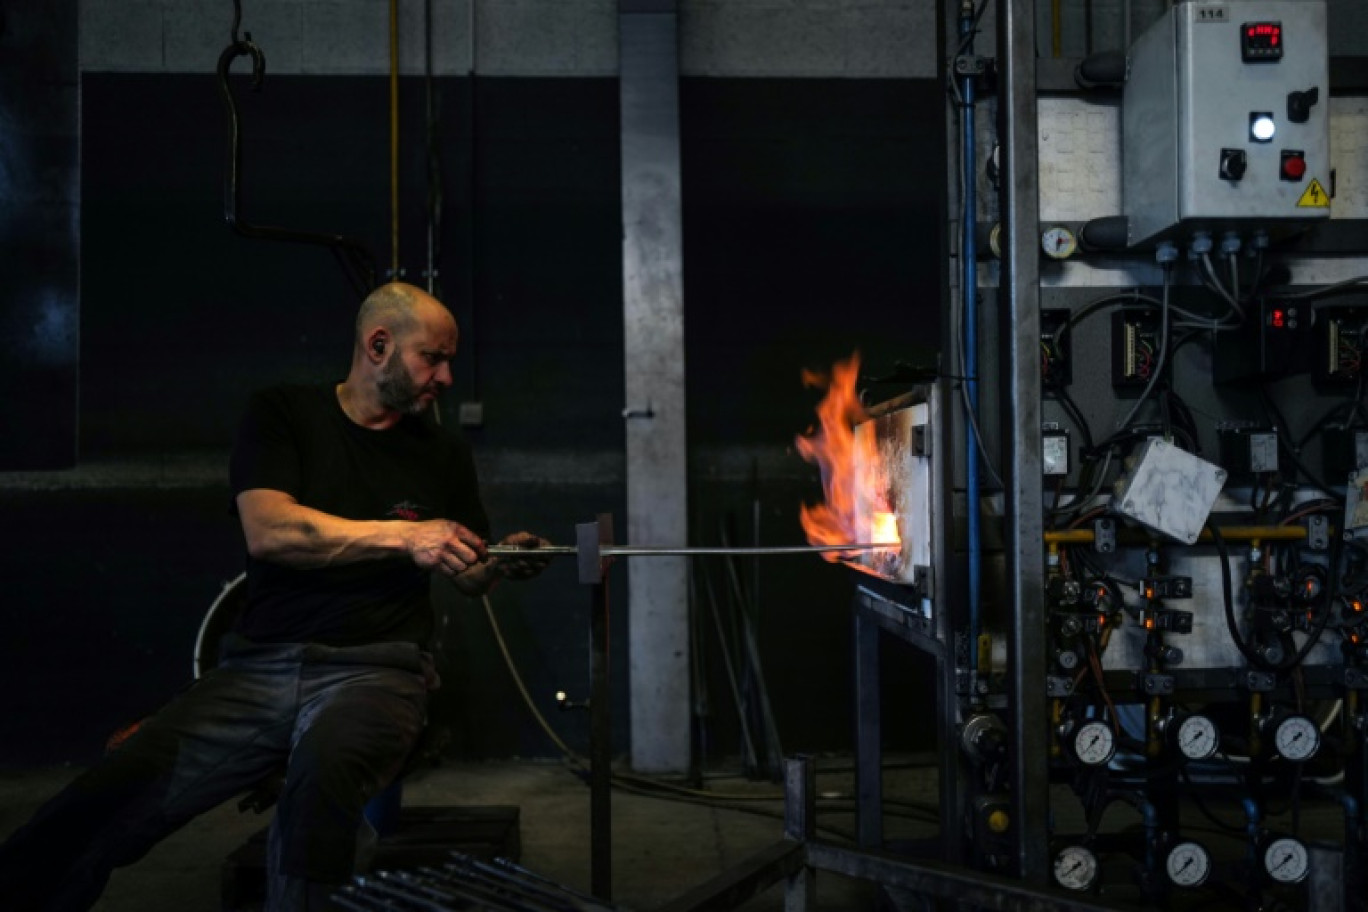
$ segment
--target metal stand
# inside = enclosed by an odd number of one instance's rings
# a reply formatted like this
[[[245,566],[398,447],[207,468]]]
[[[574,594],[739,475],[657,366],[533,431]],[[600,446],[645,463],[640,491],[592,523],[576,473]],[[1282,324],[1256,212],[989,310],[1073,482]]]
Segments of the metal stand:
[[[591,659],[590,734],[591,840],[591,892],[598,900],[611,901],[612,892],[611,853],[611,782],[612,736],[609,639],[610,635],[610,608],[606,569],[612,558],[602,556],[604,549],[612,544],[612,519],[610,514],[600,514],[595,522],[576,525],[578,569],[579,581],[589,586],[590,596]]]
[[[922,897],[945,900],[967,907],[979,907],[1006,912],[1116,912],[1116,907],[1055,893],[991,873],[938,862],[907,863],[879,853],[831,845],[815,839],[815,766],[809,757],[796,757],[785,761],[786,810],[784,839],[737,866],[655,910],[659,912],[691,912],[736,908],[775,883],[786,881],[785,912],[813,912],[816,908],[815,873],[820,870],[872,881]]]

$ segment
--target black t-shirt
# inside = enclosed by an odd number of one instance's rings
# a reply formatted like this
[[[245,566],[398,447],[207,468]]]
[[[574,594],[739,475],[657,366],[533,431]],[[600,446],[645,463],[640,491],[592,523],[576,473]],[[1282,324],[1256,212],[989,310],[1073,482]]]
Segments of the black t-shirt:
[[[341,518],[357,520],[403,520],[452,519],[487,538],[489,524],[480,498],[473,459],[466,443],[425,417],[406,416],[393,428],[378,431],[361,427],[347,417],[332,387],[280,386],[253,395],[239,429],[230,464],[230,482],[234,498],[242,491],[261,488],[285,492],[304,505]],[[433,629],[429,574],[405,556],[330,567],[297,570],[247,556],[248,598],[236,632],[256,642],[309,642],[343,646],[380,642],[428,642]]]

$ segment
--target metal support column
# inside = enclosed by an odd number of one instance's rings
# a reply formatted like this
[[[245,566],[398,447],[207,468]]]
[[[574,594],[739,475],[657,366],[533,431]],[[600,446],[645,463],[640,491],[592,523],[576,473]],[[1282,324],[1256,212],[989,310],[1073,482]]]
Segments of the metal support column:
[[[816,776],[815,765],[809,757],[799,756],[785,761],[785,838],[806,845],[816,836]],[[816,870],[803,864],[788,875],[785,896],[785,912],[809,912],[816,908]]]
[[[1039,240],[1038,149],[1034,0],[998,0],[999,131],[1001,155],[1002,264],[999,308],[1004,480],[1006,584],[1011,600],[1013,627],[1009,648],[1010,752],[1013,794],[1013,832],[1020,877],[1044,885],[1048,872],[1048,795],[1040,779],[1047,753],[1046,644],[1045,640],[1041,452],[1041,386],[1039,362]]]
[[[619,0],[621,163],[623,238],[625,419],[627,458],[627,540],[647,545],[687,541],[687,492],[684,339],[678,97],[677,0]],[[632,766],[646,772],[681,772],[690,762],[690,671],[688,610],[688,564],[683,558],[670,558],[632,567],[629,574],[628,647]]]
[[[855,711],[856,717],[856,819],[857,843],[861,848],[877,850],[882,849],[882,742],[879,651],[881,634],[880,626],[861,605],[858,593],[854,610]]]
[[[612,889],[611,859],[612,855],[611,782],[612,736],[609,639],[610,635],[609,591],[606,570],[609,559],[602,557],[602,548],[612,544],[612,520],[610,515],[600,514],[596,522],[576,525],[579,581],[590,588],[590,666],[591,688],[590,704],[591,870],[591,893],[600,900],[611,901]]]

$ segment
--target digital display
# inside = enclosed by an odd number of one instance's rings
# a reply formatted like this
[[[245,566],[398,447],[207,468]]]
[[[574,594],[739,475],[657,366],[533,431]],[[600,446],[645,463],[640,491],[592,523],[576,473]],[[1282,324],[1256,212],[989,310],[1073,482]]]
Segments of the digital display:
[[[1246,62],[1263,62],[1280,60],[1283,55],[1283,30],[1280,22],[1246,22],[1241,27],[1242,60]]]

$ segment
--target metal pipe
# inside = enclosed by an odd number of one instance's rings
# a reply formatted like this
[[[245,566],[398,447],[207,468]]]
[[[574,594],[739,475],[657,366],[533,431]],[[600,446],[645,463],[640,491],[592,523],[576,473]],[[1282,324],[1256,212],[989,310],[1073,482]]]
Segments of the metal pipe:
[[[1008,640],[1008,688],[1013,828],[1018,876],[1041,885],[1049,880],[1048,791],[1039,787],[1037,759],[1048,755],[1048,698],[1040,683],[1047,675],[1042,502],[1039,245],[1039,161],[1036,79],[1035,0],[998,0],[998,134],[1000,138],[1000,208],[1002,219],[998,326],[1004,478],[1005,595],[1011,607],[1012,627]]]
[[[604,557],[698,556],[707,555],[768,555],[801,554],[888,549],[901,547],[897,544],[879,543],[856,543],[827,546],[709,547],[631,546],[611,546],[602,548],[599,553]],[[538,548],[527,548],[503,545],[492,545],[487,548],[487,554],[494,556],[558,556],[579,554],[577,546],[546,546]]]
[[[389,14],[389,48],[390,62],[389,85],[390,119],[390,152],[391,244],[392,257],[391,278],[396,281],[400,278],[399,241],[399,114],[398,105],[399,97],[398,60],[399,50],[398,27],[398,0],[391,0]]]
[[[359,241],[342,235],[308,232],[251,224],[240,216],[242,156],[241,145],[241,123],[229,76],[232,64],[238,57],[250,57],[252,64],[252,89],[260,89],[265,71],[265,56],[263,51],[251,41],[249,32],[241,41],[236,35],[241,13],[236,4],[232,43],[221,53],[216,68],[220,94],[226,106],[228,121],[228,149],[224,189],[224,219],[235,232],[244,237],[322,245],[333,251],[359,298],[363,298],[374,286],[374,262],[367,248]]]
[[[975,84],[973,75],[965,75],[961,81],[960,94],[962,184],[961,251],[965,388],[969,412],[965,444],[966,472],[966,499],[970,665],[971,679],[979,672],[975,647],[980,627],[980,588],[981,584],[979,455],[974,438],[978,424],[979,398],[977,375],[978,369],[978,311],[977,304]],[[972,0],[963,0],[959,19],[960,55],[973,55],[976,22]]]
[[[1307,531],[1303,526],[1233,526],[1221,528],[1220,533],[1227,540],[1249,541],[1261,539],[1268,540],[1291,541],[1304,540],[1307,536]],[[1086,529],[1046,531],[1043,537],[1046,545],[1083,544],[1092,543],[1095,539],[1094,531]],[[1213,541],[1211,533],[1205,529],[1200,533],[1198,541]]]

